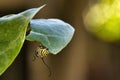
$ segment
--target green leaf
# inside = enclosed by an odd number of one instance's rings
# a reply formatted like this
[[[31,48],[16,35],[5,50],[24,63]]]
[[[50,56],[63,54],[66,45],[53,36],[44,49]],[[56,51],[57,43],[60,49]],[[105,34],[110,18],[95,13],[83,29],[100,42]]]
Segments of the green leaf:
[[[21,48],[24,42],[27,28],[30,21],[39,10],[43,7],[45,6],[43,6],[39,8],[35,8],[27,10],[18,14],[6,16],[0,18],[0,75],[10,66],[20,51]]]
[[[28,40],[32,41],[36,41],[38,42],[47,48],[48,48],[49,52],[52,54],[57,54],[59,52],[69,43],[73,36],[74,32],[74,28],[70,25],[69,24],[57,19],[35,19],[37,20],[32,20],[30,23],[30,25],[31,29],[32,29],[30,33],[26,38]]]

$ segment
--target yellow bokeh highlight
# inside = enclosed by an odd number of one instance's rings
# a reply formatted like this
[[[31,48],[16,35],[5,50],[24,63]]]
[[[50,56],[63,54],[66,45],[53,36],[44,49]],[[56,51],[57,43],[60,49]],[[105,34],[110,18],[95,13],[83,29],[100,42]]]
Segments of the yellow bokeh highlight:
[[[105,0],[100,2],[96,4],[93,4],[95,5],[89,7],[87,11],[84,15],[84,22],[87,30],[93,33],[100,38],[106,41],[112,42],[116,41],[120,41],[120,1],[118,0],[106,0],[105,2]]]

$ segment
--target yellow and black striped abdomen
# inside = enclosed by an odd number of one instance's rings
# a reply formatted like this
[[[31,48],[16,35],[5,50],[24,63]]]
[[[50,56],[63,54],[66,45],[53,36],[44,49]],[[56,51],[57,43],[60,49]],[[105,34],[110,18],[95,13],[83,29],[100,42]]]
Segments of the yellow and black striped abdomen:
[[[37,47],[36,52],[37,54],[35,55],[42,57],[44,57],[48,55],[49,53],[49,52],[46,48],[42,47]]]
[[[48,55],[49,53],[47,49],[41,49],[40,47],[39,51],[40,53],[40,57],[43,57]]]

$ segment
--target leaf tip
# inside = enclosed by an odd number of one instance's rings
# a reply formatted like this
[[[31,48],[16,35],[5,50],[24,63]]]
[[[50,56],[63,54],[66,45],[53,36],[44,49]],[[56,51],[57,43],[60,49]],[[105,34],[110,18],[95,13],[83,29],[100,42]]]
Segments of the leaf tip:
[[[45,4],[41,6],[40,5],[39,10],[45,7],[47,4]]]

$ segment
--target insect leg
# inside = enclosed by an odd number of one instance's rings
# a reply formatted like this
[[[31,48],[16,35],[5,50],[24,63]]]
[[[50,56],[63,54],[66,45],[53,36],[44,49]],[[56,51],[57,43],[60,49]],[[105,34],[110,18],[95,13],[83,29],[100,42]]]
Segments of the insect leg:
[[[37,56],[38,58],[39,56],[38,57],[38,52],[35,50],[33,54],[33,60],[31,61],[35,61]]]
[[[50,78],[52,73],[50,68],[48,65],[48,63],[47,65],[43,57],[41,57],[41,59],[44,65],[48,68],[49,72],[49,75],[48,75]]]

